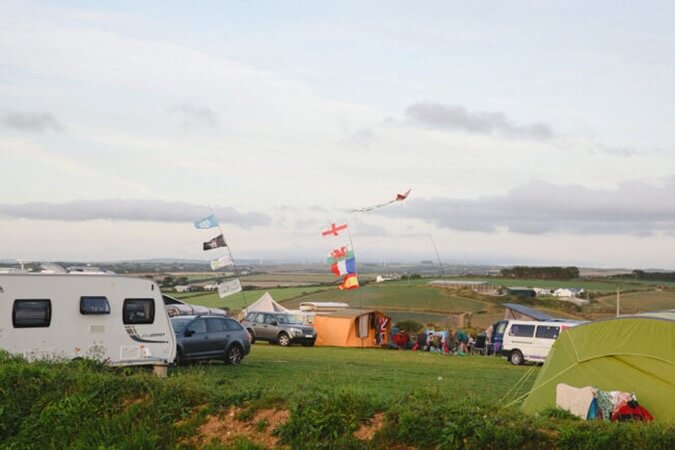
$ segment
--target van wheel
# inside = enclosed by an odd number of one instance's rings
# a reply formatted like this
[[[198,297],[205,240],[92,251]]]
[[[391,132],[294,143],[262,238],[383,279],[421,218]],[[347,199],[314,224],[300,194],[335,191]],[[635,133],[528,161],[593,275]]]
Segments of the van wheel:
[[[247,331],[249,335],[250,340],[250,344],[254,344],[256,340],[253,331],[251,329],[247,329]]]
[[[511,352],[510,358],[510,362],[514,365],[522,365],[524,361],[523,355],[519,350],[515,350]]]
[[[225,358],[224,360],[226,364],[235,365],[240,364],[243,357],[243,350],[238,344],[232,344],[226,352]]]
[[[285,347],[290,345],[290,338],[288,334],[284,332],[283,332],[281,333],[280,333],[277,340],[279,345]]]

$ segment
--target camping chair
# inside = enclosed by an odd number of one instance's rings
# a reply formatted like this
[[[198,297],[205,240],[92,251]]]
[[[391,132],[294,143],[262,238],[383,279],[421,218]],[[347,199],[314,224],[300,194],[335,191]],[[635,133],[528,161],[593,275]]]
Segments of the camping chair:
[[[478,353],[487,356],[488,352],[487,335],[480,335],[476,337],[476,340],[471,350],[471,353],[474,354]]]

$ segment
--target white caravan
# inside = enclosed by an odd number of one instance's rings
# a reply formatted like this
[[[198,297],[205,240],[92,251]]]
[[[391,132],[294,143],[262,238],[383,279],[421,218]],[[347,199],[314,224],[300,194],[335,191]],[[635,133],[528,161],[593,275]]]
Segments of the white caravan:
[[[548,355],[555,341],[565,329],[584,323],[583,321],[543,321],[509,320],[504,331],[502,346],[500,353],[508,358],[511,363],[515,365],[523,364],[526,361],[538,363],[543,363]]]
[[[19,274],[0,274],[0,348],[11,353],[20,354],[30,360],[41,359],[63,359],[92,358],[113,366],[144,365],[163,365],[174,362],[176,348],[175,336],[167,314],[159,287],[151,280],[110,275],[96,275],[23,273]]]

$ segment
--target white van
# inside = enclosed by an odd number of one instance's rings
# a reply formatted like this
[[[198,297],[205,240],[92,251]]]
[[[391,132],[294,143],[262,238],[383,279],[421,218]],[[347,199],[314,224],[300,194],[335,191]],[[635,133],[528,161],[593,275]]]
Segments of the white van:
[[[20,354],[29,360],[42,359],[66,359],[89,358],[99,360],[113,366],[142,365],[165,365],[174,362],[176,350],[175,336],[167,314],[159,287],[151,280],[110,275],[20,273],[22,274],[0,274],[0,348],[11,353]]]
[[[522,365],[525,361],[539,363],[544,362],[553,344],[560,334],[566,329],[577,325],[584,322],[576,321],[537,321],[509,320],[504,331],[502,346],[500,352],[502,356],[506,356],[511,363],[515,365]]]

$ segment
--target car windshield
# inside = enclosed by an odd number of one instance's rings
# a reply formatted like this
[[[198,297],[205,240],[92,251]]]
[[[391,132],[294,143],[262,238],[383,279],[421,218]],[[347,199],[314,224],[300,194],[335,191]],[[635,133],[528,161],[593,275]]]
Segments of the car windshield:
[[[277,315],[277,317],[278,323],[283,324],[288,324],[301,325],[303,324],[303,320],[300,316],[292,315]]]
[[[180,334],[184,332],[187,326],[192,320],[191,318],[172,318],[171,321],[175,334]]]

